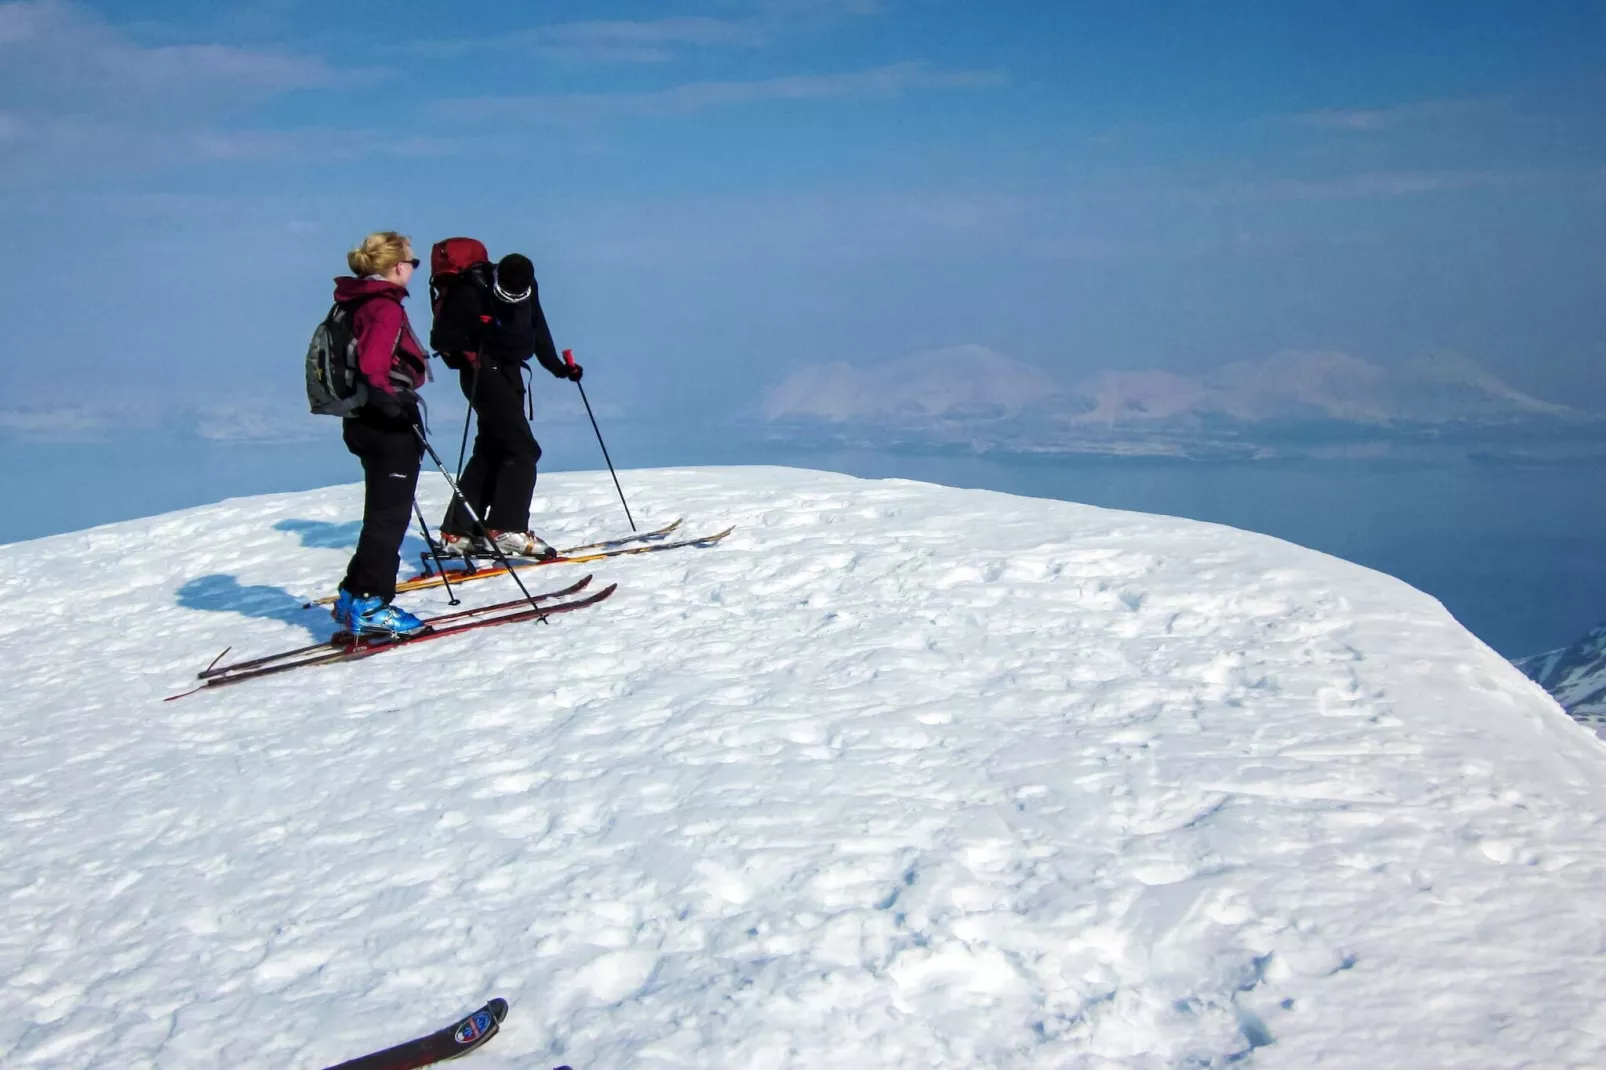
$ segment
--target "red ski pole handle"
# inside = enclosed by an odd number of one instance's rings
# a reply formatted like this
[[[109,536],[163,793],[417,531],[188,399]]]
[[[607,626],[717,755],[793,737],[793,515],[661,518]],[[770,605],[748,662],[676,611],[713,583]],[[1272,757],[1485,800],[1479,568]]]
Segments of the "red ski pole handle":
[[[571,368],[575,366],[575,363],[572,349],[562,349],[562,355],[567,366]]]

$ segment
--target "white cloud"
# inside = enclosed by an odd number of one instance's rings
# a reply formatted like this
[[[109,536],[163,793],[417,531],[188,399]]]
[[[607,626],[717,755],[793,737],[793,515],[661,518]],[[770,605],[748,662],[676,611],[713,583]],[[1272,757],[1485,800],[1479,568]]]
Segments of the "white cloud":
[[[1555,171],[1472,169],[1366,171],[1312,178],[1288,177],[1192,184],[1188,186],[1164,185],[1117,190],[1102,195],[1109,199],[1149,199],[1212,204],[1287,201],[1383,200],[1466,190],[1511,188],[1577,182],[1578,172]]]
[[[240,443],[276,443],[316,439],[327,430],[327,420],[310,414],[296,401],[286,401],[281,404],[258,402],[210,404],[197,408],[193,415],[195,436],[208,441]]]
[[[218,44],[142,45],[132,40],[87,8],[62,0],[20,0],[0,7],[0,85],[11,84],[33,101],[46,100],[113,108],[139,107],[151,95],[195,92],[238,94],[270,93],[335,83],[345,77],[320,58]]]
[[[519,36],[524,44],[546,54],[564,58],[610,62],[664,62],[674,59],[683,46],[705,47],[726,46],[754,47],[766,43],[770,38],[768,31],[757,24],[705,17],[679,17],[653,20],[602,20],[571,22],[537,28]]]
[[[166,46],[146,49],[122,47],[111,50],[110,58],[121,65],[120,75],[141,78],[153,84],[186,84],[198,82],[217,82],[260,90],[279,91],[333,84],[343,77],[321,58],[252,51],[229,46],[211,44],[203,45]]]
[[[687,83],[646,92],[543,94],[520,96],[465,98],[441,102],[432,110],[457,117],[523,116],[535,120],[556,121],[598,119],[631,116],[687,116],[716,109],[768,101],[794,101],[888,99],[923,90],[980,88],[1000,84],[1003,75],[988,71],[945,71],[917,61],[834,74],[793,76],[759,80]]]
[[[314,154],[326,159],[347,159],[372,154],[401,157],[439,156],[455,150],[449,143],[432,138],[391,136],[368,130],[313,127],[279,130],[238,129],[200,131],[187,136],[177,149],[185,154],[220,160],[239,159],[261,159]]]
[[[71,438],[95,433],[111,426],[111,421],[105,412],[82,406],[39,406],[0,409],[0,431],[8,432],[24,438]],[[4,20],[0,18],[0,34],[5,30]]]
[[[0,46],[30,40],[42,32],[51,18],[58,14],[61,5],[44,0],[44,2],[19,2],[0,5]]]
[[[1362,133],[1375,133],[1435,122],[1459,122],[1482,115],[1490,115],[1506,106],[1504,101],[1489,99],[1454,99],[1410,102],[1379,107],[1323,110],[1303,113],[1294,117],[1299,124],[1323,129]]]
[[[146,44],[135,41],[87,7],[64,0],[23,0],[0,4],[0,97],[8,105],[0,120],[0,142],[7,150],[0,160],[0,178],[41,179],[62,174],[216,156],[217,139],[264,139],[273,135],[217,132],[227,117],[252,104],[281,93],[350,84],[379,76],[374,68],[338,70],[320,57],[214,43]]]
[[[756,3],[733,2],[721,5],[730,15],[671,16],[653,19],[593,19],[554,23],[513,31],[492,38],[422,41],[405,46],[401,51],[429,55],[457,55],[489,49],[508,49],[534,52],[548,58],[570,62],[621,63],[664,63],[682,58],[691,50],[723,47],[758,48],[786,38],[816,34],[846,19],[879,13],[881,6],[874,0],[762,0]]]
[[[775,18],[837,18],[878,14],[885,8],[879,0],[725,0],[723,7],[734,9],[744,9],[760,15]]]

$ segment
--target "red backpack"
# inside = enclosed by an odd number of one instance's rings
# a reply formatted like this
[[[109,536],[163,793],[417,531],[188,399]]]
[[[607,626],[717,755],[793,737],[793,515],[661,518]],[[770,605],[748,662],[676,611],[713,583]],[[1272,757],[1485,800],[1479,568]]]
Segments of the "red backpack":
[[[431,249],[431,273],[429,283],[432,308],[435,315],[439,316],[447,291],[466,270],[477,265],[490,263],[485,244],[475,239],[463,237],[453,237],[436,242]]]
[[[461,354],[455,350],[461,343],[461,338],[450,341],[440,331],[442,310],[448,294],[458,283],[479,281],[479,285],[488,287],[489,257],[484,243],[472,238],[455,237],[436,242],[431,249],[429,288],[434,321],[431,328],[431,348],[438,352],[447,366],[456,370],[466,366]]]

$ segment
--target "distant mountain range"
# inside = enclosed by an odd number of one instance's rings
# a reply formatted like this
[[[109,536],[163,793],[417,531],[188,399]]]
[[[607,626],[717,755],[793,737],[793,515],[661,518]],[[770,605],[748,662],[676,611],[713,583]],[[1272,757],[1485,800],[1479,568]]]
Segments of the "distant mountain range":
[[[1552,694],[1572,716],[1606,739],[1606,622],[1570,646],[1515,661],[1518,668]]]
[[[1289,351],[1262,360],[1233,362],[1198,377],[1163,371],[1103,371],[1068,387],[1037,368],[981,346],[967,345],[916,355],[869,370],[834,362],[804,369],[773,388],[764,400],[763,415],[775,428],[807,428],[865,442],[883,438],[1004,450],[1270,456],[1355,447],[1370,442],[1442,439],[1447,435],[1533,437],[1537,432],[1586,431],[1606,439],[1606,423],[1591,414],[1528,396],[1467,359],[1447,355],[1413,361],[1391,370],[1344,353]]]

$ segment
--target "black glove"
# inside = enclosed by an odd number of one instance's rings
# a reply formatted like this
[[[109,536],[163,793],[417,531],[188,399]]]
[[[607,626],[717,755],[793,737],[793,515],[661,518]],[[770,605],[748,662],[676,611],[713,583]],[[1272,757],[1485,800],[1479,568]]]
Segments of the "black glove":
[[[565,377],[569,380],[577,383],[581,381],[583,374],[583,367],[576,363],[574,364],[569,364],[565,366]]]
[[[385,417],[395,420],[416,423],[418,419],[418,398],[415,392],[408,388],[397,387],[395,393],[370,387],[369,406]]]

